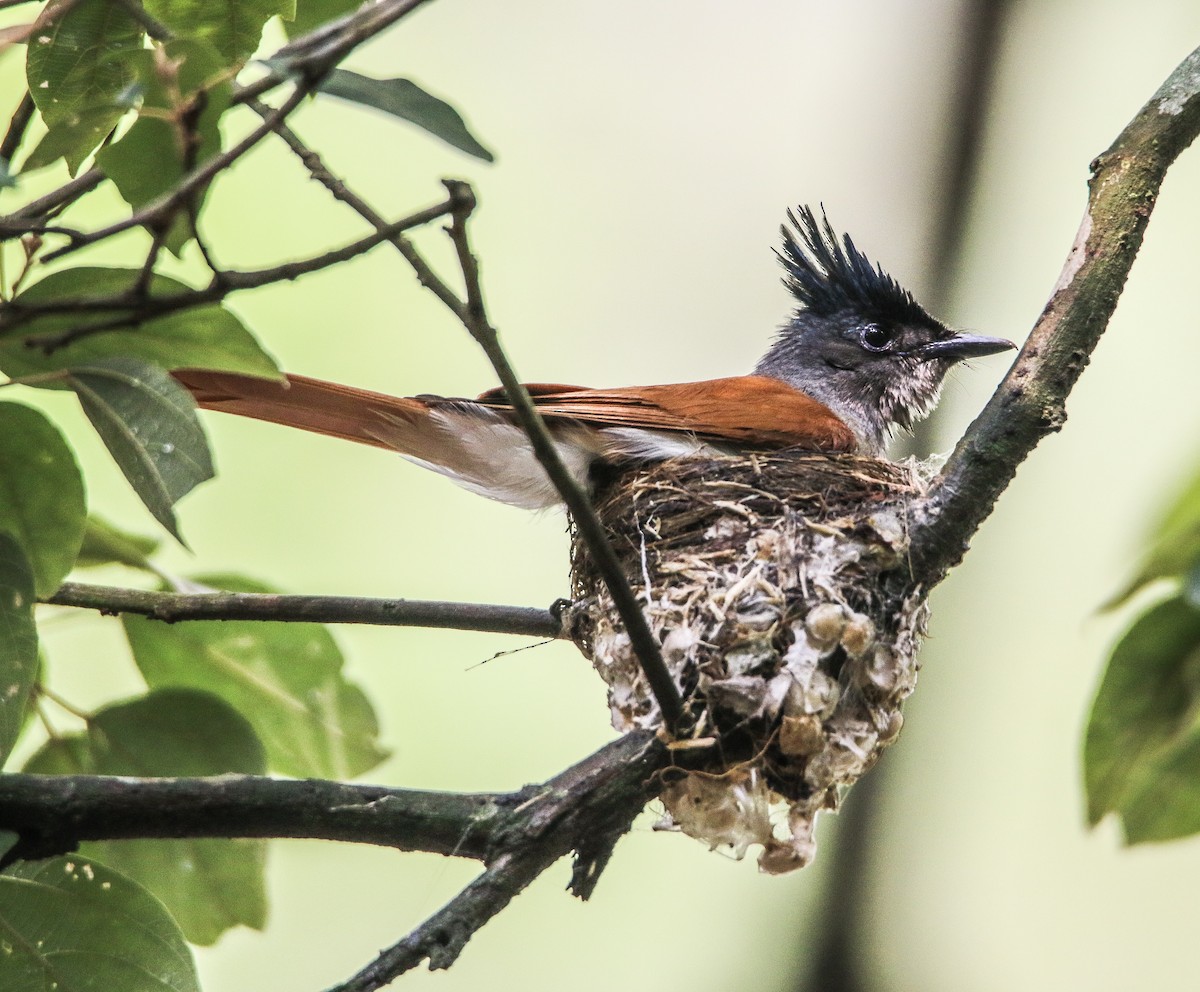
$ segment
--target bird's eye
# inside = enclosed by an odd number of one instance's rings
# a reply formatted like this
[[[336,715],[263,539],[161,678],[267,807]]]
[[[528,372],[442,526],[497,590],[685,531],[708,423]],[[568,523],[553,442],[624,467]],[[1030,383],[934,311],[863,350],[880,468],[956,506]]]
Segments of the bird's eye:
[[[875,324],[867,324],[861,332],[861,342],[866,349],[872,351],[883,351],[888,349],[893,342],[894,332],[891,328]]]

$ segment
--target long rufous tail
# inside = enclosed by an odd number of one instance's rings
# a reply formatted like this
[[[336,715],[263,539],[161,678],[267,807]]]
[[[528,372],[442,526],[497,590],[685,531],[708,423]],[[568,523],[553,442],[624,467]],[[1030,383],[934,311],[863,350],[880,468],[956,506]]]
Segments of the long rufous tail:
[[[387,449],[450,478],[468,490],[505,503],[531,509],[553,506],[561,500],[536,460],[525,434],[500,412],[474,402],[397,397],[296,375],[277,381],[230,373],[188,369],[172,373],[193,395],[201,408],[257,419]],[[560,445],[560,453],[581,482],[586,484],[591,455],[577,445]]]
[[[428,405],[417,399],[397,397],[297,375],[288,375],[282,380],[272,380],[225,372],[185,369],[173,373],[175,378],[190,391],[201,408],[239,415],[384,448],[415,454],[397,444],[397,423],[411,423],[415,429],[418,422],[428,419]]]

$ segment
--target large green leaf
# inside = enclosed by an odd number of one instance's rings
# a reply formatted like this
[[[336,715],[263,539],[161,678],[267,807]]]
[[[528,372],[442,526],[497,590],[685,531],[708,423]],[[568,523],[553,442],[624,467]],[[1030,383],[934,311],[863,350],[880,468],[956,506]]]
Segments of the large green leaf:
[[[32,570],[20,545],[9,534],[0,532],[0,685],[5,688],[0,694],[0,767],[4,763],[23,727],[31,689],[37,677],[39,665],[37,635],[33,614],[35,600]]]
[[[191,394],[163,369],[127,355],[69,369],[67,379],[77,394],[84,410],[117,463],[150,512],[173,536],[179,537],[172,506],[198,484],[214,476],[211,454]]]
[[[153,571],[148,558],[159,548],[159,540],[123,531],[103,519],[92,515],[87,518],[82,544],[75,564],[77,568],[84,568],[115,564],[125,565],[134,568]]]
[[[1179,597],[1157,605],[1137,620],[1115,647],[1093,705],[1086,734],[1084,756],[1089,822],[1096,823],[1109,811],[1121,815],[1130,843],[1162,835],[1163,826],[1148,825],[1194,821],[1200,789],[1200,750],[1197,746],[1197,715],[1200,704],[1200,610]],[[1170,794],[1162,783],[1180,778],[1181,764],[1193,777],[1193,789]],[[1141,808],[1150,796],[1164,807],[1153,811]],[[1174,802],[1179,809],[1166,808]]]
[[[328,74],[319,87],[320,92],[377,109],[412,123],[456,148],[478,158],[490,162],[494,160],[494,155],[472,135],[461,116],[450,104],[430,94],[412,81],[404,78],[376,79],[345,70],[335,68]]]
[[[183,38],[202,40],[213,46],[229,64],[241,63],[258,48],[264,24],[273,16],[280,15],[290,19],[295,14],[296,0],[143,0],[145,9]]]
[[[26,68],[28,88],[50,133],[66,135],[59,145],[72,174],[128,109],[128,100],[122,96],[132,79],[128,60],[141,49],[143,30],[121,4],[103,0],[81,0],[72,4],[48,4],[29,41]]]
[[[342,676],[342,655],[325,627],[316,624],[233,621],[166,624],[127,613],[122,619],[136,662],[151,687],[191,687],[207,690],[227,701],[249,720],[266,746],[270,767],[283,774],[300,777],[350,778],[372,768],[387,755],[377,744],[378,727],[374,711],[362,691]],[[270,591],[238,576],[201,577],[204,584],[236,591]]]
[[[11,377],[32,376],[122,355],[133,355],[167,369],[192,367],[241,372],[271,378],[281,377],[275,364],[237,317],[220,305],[212,304],[162,316],[135,326],[90,334],[47,354],[43,348],[26,344],[27,339],[60,335],[76,328],[110,321],[124,312],[100,311],[89,314],[64,314],[44,316],[0,334],[0,368]],[[37,282],[17,297],[16,305],[56,300],[105,298],[127,292],[138,282],[139,270],[130,269],[82,267],[58,271]],[[149,289],[153,296],[175,296],[191,288],[166,276],[154,276]]]
[[[229,73],[223,71],[224,61],[212,46],[200,40],[181,39],[167,42],[140,54],[135,64],[143,95],[139,119],[120,139],[97,153],[97,162],[124,198],[136,210],[174,189],[185,175],[220,151],[219,119],[230,103],[232,89]],[[175,216],[165,234],[164,245],[177,254],[192,235],[192,217],[199,213],[207,187],[201,187]]]
[[[161,690],[140,699],[106,708],[91,719],[86,734],[50,740],[27,764],[25,770],[33,773],[154,776],[205,776],[229,773],[264,774],[267,765],[262,745],[247,721],[222,701],[207,693],[189,690]],[[265,924],[266,906],[263,875],[266,849],[264,840],[199,839],[130,842],[95,842],[84,844],[81,852],[112,867],[142,885],[165,903],[191,942],[208,945],[216,941],[223,932],[239,924],[259,929]]]
[[[52,594],[73,566],[81,544],[86,518],[86,502],[83,482],[72,451],[55,427],[38,411],[18,403],[2,402],[0,406],[0,530],[12,534],[23,547],[33,569],[37,596]]]
[[[186,992],[199,992],[199,984],[190,951],[179,929],[159,901],[140,886],[99,863],[73,856],[11,866],[0,878],[0,988],[8,992]]]

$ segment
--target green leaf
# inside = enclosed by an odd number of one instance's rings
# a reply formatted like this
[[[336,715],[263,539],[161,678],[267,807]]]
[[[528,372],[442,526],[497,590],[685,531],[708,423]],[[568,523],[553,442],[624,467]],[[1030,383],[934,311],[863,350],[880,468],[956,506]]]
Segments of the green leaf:
[[[129,106],[123,95],[132,78],[128,61],[142,47],[142,29],[120,4],[102,0],[83,0],[70,4],[51,4],[46,8],[29,40],[26,71],[29,90],[50,133],[61,132],[55,139],[73,174],[101,140],[108,135]]]
[[[81,112],[68,123],[61,124],[46,132],[21,165],[21,174],[51,165],[61,158],[65,158],[71,175],[75,175],[80,165],[94,147],[102,141],[113,129],[112,112],[108,107]]]
[[[294,38],[307,33],[320,25],[345,15],[362,5],[363,0],[297,0],[295,14],[286,25],[288,35]]]
[[[138,667],[151,687],[191,687],[208,690],[226,701],[248,719],[266,745],[269,765],[280,773],[297,777],[349,778],[367,771],[387,756],[377,743],[378,727],[374,711],[362,691],[342,676],[343,657],[327,630],[322,625],[303,623],[268,623],[248,621],[196,622],[169,625],[133,615],[121,617]],[[201,577],[206,585],[238,591],[267,592],[266,587],[235,576]]]
[[[86,515],[86,504],[83,481],[72,451],[56,428],[38,411],[18,403],[4,402],[0,404],[0,530],[12,534],[24,549],[33,569],[37,596],[52,594],[73,566],[82,541]]]
[[[1152,770],[1141,778],[1122,806],[1121,817],[1127,842],[1131,844],[1176,839],[1200,833],[1200,728],[1193,728],[1192,732],[1163,754]]]
[[[161,690],[140,699],[106,708],[89,721],[88,733],[49,741],[27,764],[25,770],[32,773],[152,776],[209,776],[229,773],[262,775],[267,770],[264,748],[247,721],[223,702],[208,693],[186,690]],[[211,945],[229,928],[242,924],[260,930],[266,919],[264,876],[266,841],[199,838],[140,842],[93,842],[83,845],[81,852],[125,874],[163,901],[192,943]]]
[[[176,187],[185,175],[221,151],[219,119],[230,103],[232,86],[222,58],[207,42],[181,39],[160,44],[154,52],[143,51],[135,63],[143,94],[142,110],[138,120],[120,139],[97,153],[97,163],[134,210],[141,208]],[[199,213],[206,190],[203,186],[192,195],[190,208],[185,206],[174,217],[163,243],[176,255],[193,236],[192,217]]]
[[[17,992],[28,990],[65,992],[199,992],[199,982],[187,943],[162,904],[142,887],[102,865],[75,855],[9,867],[0,879],[0,988]]]
[[[1181,762],[1186,768],[1196,755],[1197,714],[1200,703],[1200,610],[1178,598],[1159,604],[1139,618],[1116,645],[1092,707],[1085,739],[1084,762],[1089,822],[1094,824],[1110,811],[1121,815],[1130,843],[1151,838],[1136,831],[1147,830],[1148,817],[1159,822],[1178,822],[1195,814],[1183,807],[1200,808],[1200,768],[1195,768],[1192,790],[1177,792],[1174,799],[1163,795],[1164,775],[1176,776]],[[1152,794],[1156,801],[1178,806],[1153,811],[1140,808]]]
[[[196,414],[196,405],[190,393],[161,368],[132,357],[117,357],[68,370],[68,380],[80,399],[82,407],[119,467],[153,516],[175,537],[181,540],[172,509],[175,503],[199,484],[215,475],[207,440]]]
[[[319,87],[320,92],[377,109],[415,124],[450,145],[473,156],[489,162],[494,161],[494,155],[471,134],[461,116],[451,105],[427,92],[410,80],[401,78],[375,79],[335,67],[326,77]]]
[[[1109,610],[1119,606],[1148,584],[1160,579],[1182,577],[1193,571],[1200,562],[1200,473],[1197,473],[1179,494],[1164,514],[1154,530],[1152,542],[1135,576],[1126,587],[1104,604],[1100,609]]]
[[[46,354],[43,348],[26,346],[27,339],[55,337],[82,325],[106,322],[122,315],[121,311],[99,311],[88,315],[64,314],[39,317],[13,330],[0,333],[0,367],[12,378],[42,374],[121,355],[134,355],[169,370],[190,367],[240,372],[276,379],[281,378],[277,367],[237,317],[220,305],[206,305],[144,322],[138,326],[109,330],[81,338]],[[130,291],[137,283],[140,271],[131,269],[81,267],[62,270],[49,275],[20,294],[15,303],[35,303],[62,300],[109,297]],[[176,296],[191,288],[173,279],[156,274],[149,288],[152,296]],[[62,387],[62,381],[44,385]]]
[[[78,569],[116,564],[153,571],[148,558],[160,547],[160,542],[155,539],[122,531],[111,524],[95,516],[88,516],[82,543],[75,565]]]
[[[35,600],[32,570],[20,545],[8,534],[0,532],[0,686],[4,687],[0,695],[0,766],[6,760],[23,727],[31,689],[37,677],[39,665],[37,635],[33,614]]]
[[[242,62],[257,49],[265,22],[275,15],[292,16],[295,10],[295,0],[143,0],[145,10],[183,38],[202,40],[213,46],[230,65]]]

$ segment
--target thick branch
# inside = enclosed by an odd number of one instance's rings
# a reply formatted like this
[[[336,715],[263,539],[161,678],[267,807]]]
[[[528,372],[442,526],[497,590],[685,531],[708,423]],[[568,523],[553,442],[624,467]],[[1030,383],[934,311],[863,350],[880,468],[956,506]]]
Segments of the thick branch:
[[[502,805],[510,796],[407,790],[315,780],[277,780],[253,776],[145,779],[81,775],[13,774],[0,775],[0,828],[20,834],[22,857],[43,857],[71,850],[84,841],[165,838],[303,838],[343,841],[482,859]]]
[[[119,588],[68,582],[41,602],[53,605],[92,609],[107,615],[130,613],[169,623],[202,620],[257,620],[261,621],[339,623],[446,628],[555,638],[563,636],[560,619],[553,611],[529,607],[431,601],[376,599],[342,596],[293,595],[225,592],[185,593]]]
[[[608,589],[668,728],[676,729],[683,716],[683,701],[649,626],[588,496],[564,466],[557,448],[528,393],[516,375],[499,342],[498,334],[488,321],[483,304],[477,264],[469,246],[465,224],[475,206],[475,196],[469,185],[460,181],[444,181],[455,203],[449,232],[456,248],[466,287],[467,304],[463,324],[483,350],[500,379],[520,425],[526,432],[536,457],[561,496]]]
[[[936,583],[962,556],[969,540],[1013,477],[1018,466],[1044,436],[1059,429],[1065,421],[1065,401],[1107,325],[1141,242],[1145,227],[1167,169],[1200,132],[1200,49],[1188,56],[1094,165],[1086,214],[1056,288],[1015,363],[991,401],[965,434],[925,499],[915,510],[910,532],[912,580],[927,587]]]

